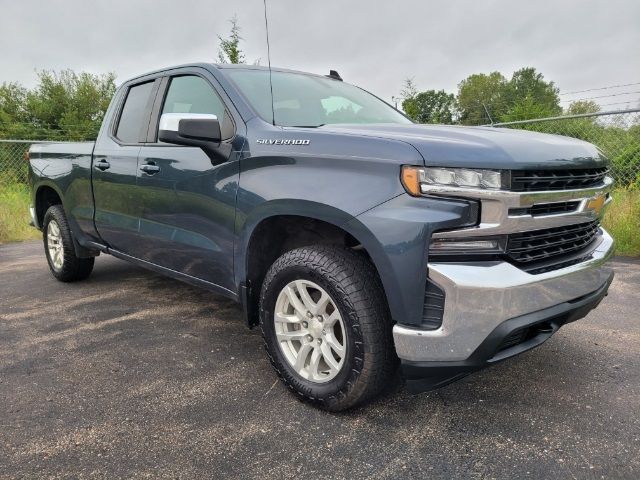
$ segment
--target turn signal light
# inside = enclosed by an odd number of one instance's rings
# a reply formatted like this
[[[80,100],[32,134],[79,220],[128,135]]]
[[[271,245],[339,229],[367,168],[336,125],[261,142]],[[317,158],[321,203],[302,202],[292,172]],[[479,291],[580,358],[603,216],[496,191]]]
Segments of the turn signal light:
[[[420,187],[420,172],[421,168],[412,166],[406,166],[406,165],[402,167],[401,174],[401,182],[405,189],[410,195],[415,196],[421,196],[422,193]]]

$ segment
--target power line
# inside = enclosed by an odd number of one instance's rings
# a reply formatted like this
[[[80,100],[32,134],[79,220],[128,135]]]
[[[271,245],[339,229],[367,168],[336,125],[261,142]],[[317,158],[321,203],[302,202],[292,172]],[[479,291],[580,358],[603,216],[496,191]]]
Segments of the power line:
[[[599,96],[587,97],[579,99],[571,99],[561,100],[561,102],[575,102],[580,101],[597,99],[604,98],[614,97],[632,94],[636,94],[640,93],[640,91],[632,91],[630,92],[624,92],[613,94],[603,95]]]
[[[614,105],[631,104],[635,103],[639,105],[640,105],[640,98],[636,98],[638,99],[622,102],[618,102],[603,104],[600,105],[601,107]]]
[[[568,92],[564,92],[559,94],[560,96],[567,95],[575,94],[601,90],[605,90],[614,88],[618,88],[630,86],[640,85],[640,82],[636,82],[638,83],[634,83],[615,85],[595,88],[577,91]]]

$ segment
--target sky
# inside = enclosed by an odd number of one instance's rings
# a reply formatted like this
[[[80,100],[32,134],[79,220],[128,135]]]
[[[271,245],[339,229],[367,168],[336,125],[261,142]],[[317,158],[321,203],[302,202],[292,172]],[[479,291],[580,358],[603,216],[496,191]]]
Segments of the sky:
[[[440,89],[455,93],[459,82],[471,74],[498,70],[507,76],[523,66],[534,66],[561,89],[563,105],[574,99],[595,97],[605,110],[640,106],[640,0],[474,0],[397,0],[390,2],[355,0],[267,0],[272,65],[322,74],[335,68],[346,81],[360,86],[390,101],[399,95],[404,80],[412,77],[419,90]],[[237,15],[243,39],[241,46],[249,63],[259,59],[262,65],[267,64],[263,0],[57,0],[0,0],[3,19],[0,31],[0,83],[15,81],[32,88],[36,81],[36,69],[70,69],[95,73],[115,72],[118,82],[156,68],[197,61],[216,61],[219,35],[228,36],[231,16]],[[627,84],[633,85],[573,94],[569,92]]]

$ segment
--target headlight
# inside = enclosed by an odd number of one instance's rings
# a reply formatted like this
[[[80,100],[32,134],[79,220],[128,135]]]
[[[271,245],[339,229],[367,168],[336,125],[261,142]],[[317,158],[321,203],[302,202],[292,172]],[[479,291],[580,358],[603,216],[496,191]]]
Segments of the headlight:
[[[502,177],[500,171],[480,169],[428,167],[402,166],[401,179],[404,187],[410,195],[419,196],[428,191],[428,186],[432,185],[482,189],[488,189],[497,190],[501,188],[502,184]]]

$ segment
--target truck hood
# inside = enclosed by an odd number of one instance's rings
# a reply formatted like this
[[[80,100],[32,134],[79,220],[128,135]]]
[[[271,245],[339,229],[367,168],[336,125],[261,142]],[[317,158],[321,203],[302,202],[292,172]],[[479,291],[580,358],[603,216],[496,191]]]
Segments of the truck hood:
[[[372,125],[328,125],[319,128],[323,131],[371,137],[385,138],[402,141],[411,144],[422,156],[427,166],[467,167],[501,169],[581,168],[602,167],[607,161],[593,144],[567,137],[506,128],[427,125],[416,125],[374,124]]]

